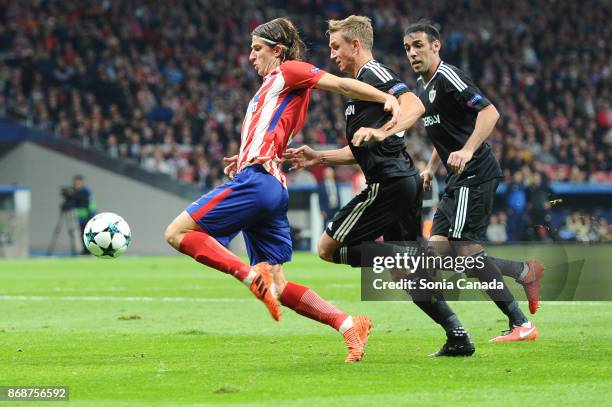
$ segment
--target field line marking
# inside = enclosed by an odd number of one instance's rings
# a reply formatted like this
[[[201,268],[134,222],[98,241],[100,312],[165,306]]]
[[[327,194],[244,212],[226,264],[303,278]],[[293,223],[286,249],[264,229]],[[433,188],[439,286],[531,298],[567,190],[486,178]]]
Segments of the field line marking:
[[[18,296],[0,295],[0,300],[7,301],[51,301],[55,300],[66,301],[115,301],[138,302],[203,302],[250,302],[254,299],[230,298],[216,298],[184,297],[131,297],[109,296],[30,296],[16,295]]]
[[[0,301],[89,301],[93,302],[98,301],[114,301],[137,302],[196,302],[200,303],[221,302],[251,302],[255,299],[243,298],[227,298],[221,297],[217,298],[197,297],[153,297],[149,296],[135,297],[109,296],[41,296],[19,295],[0,295]],[[545,306],[557,306],[561,305],[574,306],[603,306],[612,305],[612,301],[545,301],[541,303]],[[350,302],[350,303],[361,302],[358,300],[351,300],[339,299],[337,300],[328,300],[332,303],[339,303]],[[405,303],[409,301],[384,301],[384,303]],[[463,303],[473,302],[475,301],[459,301]]]

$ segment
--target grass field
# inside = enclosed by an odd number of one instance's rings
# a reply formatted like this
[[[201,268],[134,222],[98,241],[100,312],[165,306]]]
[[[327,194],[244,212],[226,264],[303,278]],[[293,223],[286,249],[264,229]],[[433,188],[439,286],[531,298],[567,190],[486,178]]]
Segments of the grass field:
[[[539,405],[609,405],[612,392],[612,302],[546,302],[534,318],[542,337],[537,343],[488,344],[488,339],[506,327],[505,319],[493,304],[485,302],[452,304],[467,328],[471,331],[477,347],[474,357],[453,359],[427,357],[441,346],[444,333],[410,303],[359,302],[359,271],[326,264],[311,255],[298,254],[286,268],[288,278],[310,286],[349,313],[370,315],[375,324],[364,361],[353,365],[344,365],[345,349],[340,335],[329,327],[317,324],[285,309],[281,323],[273,322],[262,304],[253,299],[247,289],[229,277],[182,257],[140,258],[130,256],[109,262],[93,258],[14,261],[0,261],[0,386],[69,385],[71,401],[52,405],[87,406],[234,405],[363,406],[402,405]],[[18,402],[18,406],[41,404]]]

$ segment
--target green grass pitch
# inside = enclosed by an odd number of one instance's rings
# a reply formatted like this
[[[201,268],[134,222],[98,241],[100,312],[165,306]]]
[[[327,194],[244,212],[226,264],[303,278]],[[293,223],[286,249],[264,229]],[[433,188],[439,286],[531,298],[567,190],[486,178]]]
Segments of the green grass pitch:
[[[296,254],[294,261],[286,266],[287,278],[309,286],[347,312],[370,315],[375,324],[363,362],[351,365],[343,364],[346,352],[341,336],[330,328],[306,319],[285,308],[281,323],[273,322],[262,305],[236,280],[183,257],[127,257],[108,261],[93,258],[14,261],[0,261],[0,386],[69,385],[71,401],[52,404],[72,406],[247,405],[341,406],[426,405],[434,406],[489,405],[603,405],[610,402],[612,346],[612,302],[546,302],[533,318],[542,336],[537,342],[490,344],[486,341],[505,328],[505,319],[491,302],[452,304],[478,347],[473,358],[431,358],[426,355],[441,347],[444,333],[411,303],[387,302],[359,302],[359,270],[326,264],[309,254]],[[37,402],[18,402],[15,406],[41,405]]]

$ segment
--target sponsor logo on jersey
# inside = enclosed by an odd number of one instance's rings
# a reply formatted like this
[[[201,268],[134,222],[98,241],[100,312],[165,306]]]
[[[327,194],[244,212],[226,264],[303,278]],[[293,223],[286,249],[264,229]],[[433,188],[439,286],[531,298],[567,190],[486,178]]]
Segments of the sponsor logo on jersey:
[[[439,114],[435,114],[437,115],[427,116],[422,118],[422,122],[424,126],[424,127],[428,127],[432,125],[439,124],[441,123],[440,119]]]
[[[428,95],[430,103],[433,103],[434,99],[435,101],[436,92],[435,88],[429,91],[429,95]]]
[[[257,108],[257,106],[259,99],[259,95],[255,95],[251,101],[250,102],[247,109],[247,114],[255,112]]]
[[[314,67],[310,69],[310,72],[314,74],[318,72],[319,70],[320,72],[320,68],[316,67]]]
[[[348,105],[345,111],[345,117],[356,114],[355,113],[355,105],[351,104],[352,105]]]
[[[467,106],[471,108],[484,98],[482,96],[478,94],[474,94],[471,99],[470,98],[467,102]]]
[[[392,95],[394,95],[398,92],[402,90],[407,89],[407,85],[404,83],[398,83],[388,90],[388,93]]]

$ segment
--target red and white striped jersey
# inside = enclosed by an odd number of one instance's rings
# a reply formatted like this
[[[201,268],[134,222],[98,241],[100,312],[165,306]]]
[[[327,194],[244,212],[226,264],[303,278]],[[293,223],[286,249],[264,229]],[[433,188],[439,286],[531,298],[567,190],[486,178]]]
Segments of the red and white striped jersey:
[[[262,85],[250,102],[246,111],[241,132],[241,143],[238,164],[238,172],[249,165],[260,164],[286,187],[286,179],[280,168],[281,159],[287,146],[295,134],[300,131],[306,118],[311,89],[315,87],[321,77],[326,72],[308,63],[300,61],[286,61],[264,78]]]

